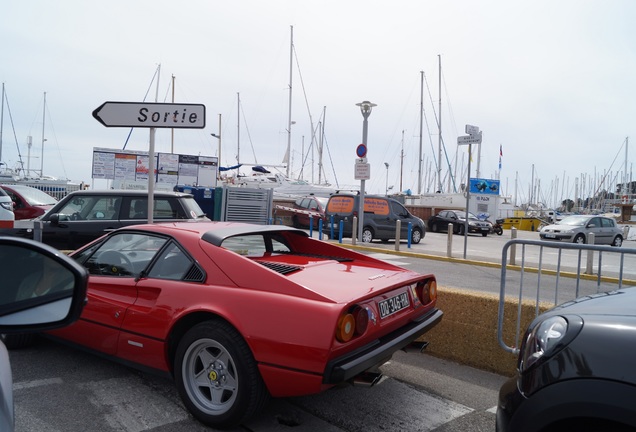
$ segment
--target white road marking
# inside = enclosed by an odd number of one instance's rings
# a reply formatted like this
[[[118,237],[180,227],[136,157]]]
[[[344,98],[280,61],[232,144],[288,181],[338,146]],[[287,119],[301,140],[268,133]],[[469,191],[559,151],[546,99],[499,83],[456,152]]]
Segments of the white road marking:
[[[461,416],[471,413],[474,409],[447,399],[424,392],[397,380],[389,379],[371,388],[351,387],[330,390],[320,394],[308,397],[295,398],[304,409],[334,425],[344,427],[348,425],[363,425],[366,432],[380,432],[388,430],[423,431],[430,431]],[[341,423],[343,419],[342,412],[346,412],[346,425]],[[361,400],[366,402],[360,405]]]
[[[84,383],[81,387],[93,392],[92,404],[101,409],[105,406],[111,407],[109,411],[104,410],[105,414],[105,422],[114,430],[129,432],[140,432],[162,427],[162,426],[182,421],[188,418],[188,414],[176,399],[170,399],[148,387],[145,382],[135,377],[128,377]]]
[[[52,378],[48,379],[18,382],[13,384],[13,390],[16,391],[20,390],[48,385],[57,384],[62,384],[63,382],[61,378]]]

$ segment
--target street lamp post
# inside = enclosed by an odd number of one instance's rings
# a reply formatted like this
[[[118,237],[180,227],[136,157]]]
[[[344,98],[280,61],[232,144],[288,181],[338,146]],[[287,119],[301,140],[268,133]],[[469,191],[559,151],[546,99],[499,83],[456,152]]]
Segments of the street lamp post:
[[[362,143],[366,148],[367,144],[368,124],[368,118],[371,113],[373,107],[378,106],[368,101],[364,101],[355,105],[359,106],[363,117],[363,124]],[[364,209],[365,187],[365,181],[364,179],[361,180],[360,193],[359,206],[358,213],[358,233],[357,237],[362,241],[362,236],[364,224]]]
[[[386,178],[385,191],[385,195],[388,196],[388,175],[389,165],[386,161],[384,164],[386,168]]]

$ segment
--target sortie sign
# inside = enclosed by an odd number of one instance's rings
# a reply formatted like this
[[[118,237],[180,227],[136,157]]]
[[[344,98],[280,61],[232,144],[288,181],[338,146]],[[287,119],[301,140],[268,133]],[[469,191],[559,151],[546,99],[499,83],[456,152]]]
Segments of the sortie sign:
[[[205,106],[201,104],[144,103],[128,102],[109,102],[104,103],[93,111],[92,116],[106,127],[136,127],[159,128],[205,128]]]

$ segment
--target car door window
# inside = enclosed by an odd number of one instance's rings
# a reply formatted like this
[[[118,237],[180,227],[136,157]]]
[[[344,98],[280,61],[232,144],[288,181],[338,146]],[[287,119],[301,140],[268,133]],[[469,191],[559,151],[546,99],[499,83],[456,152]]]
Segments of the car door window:
[[[615,221],[611,219],[606,218],[602,218],[601,220],[602,222],[602,226],[605,228],[613,228],[615,225]]]
[[[178,200],[171,198],[156,197],[153,201],[153,219],[186,219],[187,217],[183,208],[179,205]],[[131,199],[127,217],[127,219],[147,219],[148,201],[146,197],[140,197]]]
[[[78,257],[79,261],[86,267],[91,275],[101,276],[134,277],[138,276],[147,266],[167,241],[166,238],[144,234],[121,233],[110,237],[103,243],[94,249],[91,248],[92,255]]]
[[[84,196],[77,197],[67,202],[58,212],[60,221],[95,220],[114,220],[118,219],[119,204],[119,200],[111,196]]]
[[[148,274],[148,277],[153,278],[176,280],[181,280],[190,270],[194,264],[190,257],[186,255],[184,251],[174,243],[170,243],[164,250],[153,265]]]

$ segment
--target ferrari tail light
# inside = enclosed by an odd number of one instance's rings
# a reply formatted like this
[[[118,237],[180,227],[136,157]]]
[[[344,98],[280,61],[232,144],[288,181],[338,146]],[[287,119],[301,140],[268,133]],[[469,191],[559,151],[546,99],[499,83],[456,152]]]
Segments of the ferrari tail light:
[[[437,297],[437,286],[435,278],[431,278],[426,280],[418,282],[415,288],[415,293],[420,302],[424,305],[431,303],[436,301]]]
[[[367,309],[358,306],[354,309],[353,314],[355,321],[355,335],[361,335],[365,333],[367,329],[369,320],[369,315]]]
[[[336,337],[338,341],[343,342],[347,342],[352,339],[355,329],[355,319],[352,313],[345,313],[339,319],[336,331]]]
[[[369,314],[366,308],[355,305],[342,314],[339,319],[336,331],[336,339],[341,342],[348,342],[355,336],[363,335],[367,330],[369,319]]]

